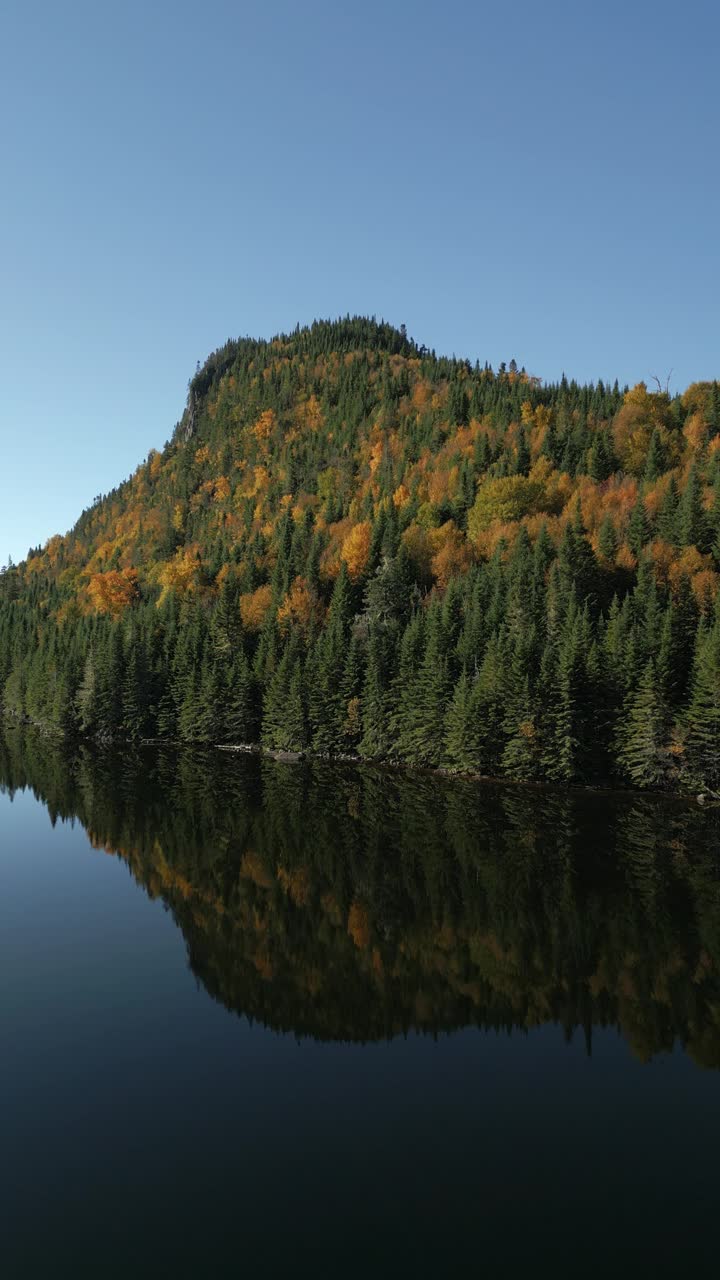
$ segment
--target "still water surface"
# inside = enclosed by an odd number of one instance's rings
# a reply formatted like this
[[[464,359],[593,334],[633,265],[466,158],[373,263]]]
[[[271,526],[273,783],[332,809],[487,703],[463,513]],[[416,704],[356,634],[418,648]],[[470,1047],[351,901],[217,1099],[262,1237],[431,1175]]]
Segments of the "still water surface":
[[[700,1274],[716,1264],[720,1122],[720,840],[716,814],[657,800],[560,795],[431,780],[365,768],[283,764],[223,754],[65,751],[15,729],[0,736],[0,1016],[1,1258],[4,1277],[371,1276]]]

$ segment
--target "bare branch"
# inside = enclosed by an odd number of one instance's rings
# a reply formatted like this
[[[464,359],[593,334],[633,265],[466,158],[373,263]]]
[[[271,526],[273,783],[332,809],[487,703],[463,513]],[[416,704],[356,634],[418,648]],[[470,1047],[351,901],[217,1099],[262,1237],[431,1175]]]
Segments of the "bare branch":
[[[670,397],[669,387],[673,370],[671,369],[667,375],[664,384],[661,381],[657,375],[653,374],[651,379],[657,384],[658,394],[664,394]]]

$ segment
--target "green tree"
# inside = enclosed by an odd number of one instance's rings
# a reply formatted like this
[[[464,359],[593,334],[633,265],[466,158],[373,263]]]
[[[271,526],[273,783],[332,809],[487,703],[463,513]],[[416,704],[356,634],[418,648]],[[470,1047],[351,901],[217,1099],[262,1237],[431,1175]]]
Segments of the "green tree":
[[[640,788],[660,788],[667,784],[670,773],[671,757],[669,753],[669,708],[652,658],[647,663],[637,687],[628,699],[618,731],[618,758],[623,771],[632,784]]]

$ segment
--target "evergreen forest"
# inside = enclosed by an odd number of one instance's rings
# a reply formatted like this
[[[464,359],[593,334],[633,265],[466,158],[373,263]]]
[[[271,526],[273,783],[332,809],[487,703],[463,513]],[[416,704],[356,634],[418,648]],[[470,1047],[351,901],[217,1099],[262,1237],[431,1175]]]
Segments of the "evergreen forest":
[[[234,339],[212,355],[190,381],[185,411],[163,451],[153,451],[130,478],[85,510],[69,534],[54,537],[0,574],[0,699],[5,716],[80,739],[262,745],[267,750],[388,761],[523,781],[720,793],[720,385],[701,381],[676,394],[663,386],[545,383],[512,361],[497,368],[435,354],[384,322],[348,316],[264,341]]]

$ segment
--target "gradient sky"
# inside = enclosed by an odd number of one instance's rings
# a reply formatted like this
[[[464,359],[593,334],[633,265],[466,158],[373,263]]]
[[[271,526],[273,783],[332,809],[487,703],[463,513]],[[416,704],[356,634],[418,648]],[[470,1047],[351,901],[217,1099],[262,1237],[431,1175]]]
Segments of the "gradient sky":
[[[671,388],[720,375],[717,301],[720,294],[720,101],[718,83],[720,16],[716,4],[657,0],[485,3],[481,0],[241,3],[224,0],[123,0],[1,0],[0,22],[0,563],[68,528],[85,505],[129,474],[152,447],[161,447],[179,418],[194,365],[232,335],[266,336],[322,316],[361,312],[385,317],[438,351],[498,362],[514,357],[539,377],[618,378],[621,383],[671,375]]]

